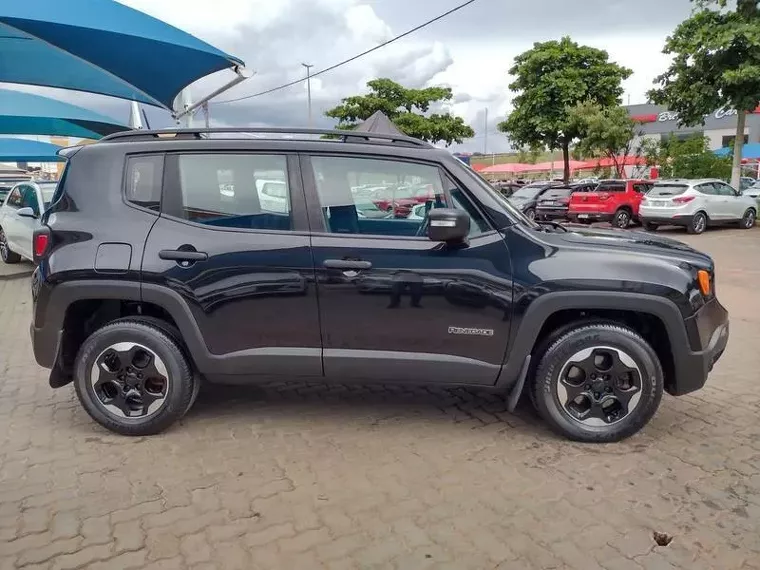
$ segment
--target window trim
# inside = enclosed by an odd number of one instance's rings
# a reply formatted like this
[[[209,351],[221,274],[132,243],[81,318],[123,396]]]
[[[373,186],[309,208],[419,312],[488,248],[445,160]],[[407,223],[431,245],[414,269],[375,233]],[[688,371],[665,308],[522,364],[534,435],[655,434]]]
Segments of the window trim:
[[[471,238],[471,240],[497,233],[492,222],[479,208],[476,201],[471,198],[464,185],[452,174],[447,171],[440,162],[387,155],[376,154],[344,153],[331,151],[319,152],[315,151],[299,153],[301,173],[303,180],[310,225],[310,232],[313,236],[338,238],[404,241],[430,241],[427,236],[413,236],[370,234],[355,234],[335,233],[328,231],[324,219],[321,202],[311,161],[311,157],[350,158],[364,160],[375,160],[393,162],[401,162],[430,167],[437,170],[443,192],[447,199],[451,200],[450,194],[446,187],[445,178],[448,177],[460,190],[464,191],[466,196],[492,229]],[[311,223],[312,219],[317,220],[316,224]]]
[[[305,198],[300,169],[298,162],[298,154],[293,152],[272,151],[264,149],[251,150],[243,149],[233,149],[220,151],[209,149],[195,149],[184,151],[173,151],[164,153],[164,169],[162,185],[160,217],[176,222],[209,231],[259,234],[292,235],[309,236],[309,227],[305,202]],[[177,201],[182,206],[182,198],[178,167],[179,163],[178,156],[193,155],[254,155],[277,156],[285,158],[286,162],[285,166],[288,183],[291,229],[285,230],[215,226],[186,219],[165,211],[165,204],[170,201]],[[176,195],[168,196],[169,192]]]
[[[143,212],[149,213],[157,217],[160,215],[163,204],[163,195],[166,171],[166,153],[162,151],[160,152],[144,152],[125,155],[122,177],[122,202],[127,206]],[[130,169],[130,163],[132,159],[146,158],[145,157],[161,157],[161,170],[159,194],[159,206],[157,211],[138,204],[129,200],[127,192],[128,176]]]

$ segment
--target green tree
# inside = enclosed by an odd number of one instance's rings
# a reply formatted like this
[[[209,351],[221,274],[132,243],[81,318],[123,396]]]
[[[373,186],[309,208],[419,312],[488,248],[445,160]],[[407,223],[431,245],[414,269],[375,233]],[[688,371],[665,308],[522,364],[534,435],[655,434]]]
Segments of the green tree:
[[[700,135],[696,135],[686,139],[679,139],[675,137],[667,137],[660,141],[648,140],[642,145],[642,154],[646,158],[648,166],[659,166],[661,178],[717,178],[728,180],[731,174],[731,159],[715,155],[709,148],[709,139]]]
[[[442,141],[449,145],[455,142],[460,143],[465,139],[473,137],[475,133],[471,127],[465,124],[462,118],[454,116],[449,113],[427,113],[433,103],[452,100],[452,89],[444,87],[431,87],[420,89],[408,89],[389,79],[381,78],[366,83],[370,90],[369,94],[353,96],[342,99],[342,103],[324,113],[329,117],[338,119],[337,129],[351,130],[377,111],[381,111],[406,135],[434,143]]]
[[[562,149],[565,164],[564,177],[567,182],[570,176],[569,164],[570,146],[579,133],[572,128],[568,111],[580,102],[590,101],[605,107],[619,105],[623,93],[622,82],[632,74],[631,70],[609,61],[609,56],[606,51],[580,45],[566,37],[560,40],[534,44],[533,48],[516,57],[510,73],[515,79],[510,85],[510,89],[518,93],[513,101],[514,111],[497,127],[517,144],[546,147],[550,150]]]
[[[640,126],[630,116],[627,110],[621,106],[605,107],[591,101],[585,101],[576,105],[569,110],[569,122],[571,129],[578,134],[580,140],[574,150],[584,157],[604,157],[611,160],[617,176],[621,178],[625,176],[625,161],[630,156],[639,156],[641,152],[641,147],[635,143],[637,137],[641,135]]]
[[[746,114],[755,110],[760,104],[760,8],[757,0],[737,0],[735,9],[729,9],[727,0],[694,0],[696,8],[691,17],[680,24],[666,42],[663,53],[675,56],[667,72],[655,79],[659,87],[649,92],[650,99],[679,114],[679,124],[690,126],[704,124],[704,116],[719,108],[735,109],[738,113],[737,134],[734,144],[734,157],[731,182],[738,189],[740,180]]]

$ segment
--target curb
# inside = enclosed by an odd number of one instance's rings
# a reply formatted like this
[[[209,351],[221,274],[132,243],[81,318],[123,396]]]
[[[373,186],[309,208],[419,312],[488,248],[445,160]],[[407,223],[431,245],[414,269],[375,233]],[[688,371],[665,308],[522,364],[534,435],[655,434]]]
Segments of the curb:
[[[26,272],[17,273],[6,275],[0,275],[0,281],[8,281],[27,278],[31,277],[34,271],[30,271]]]

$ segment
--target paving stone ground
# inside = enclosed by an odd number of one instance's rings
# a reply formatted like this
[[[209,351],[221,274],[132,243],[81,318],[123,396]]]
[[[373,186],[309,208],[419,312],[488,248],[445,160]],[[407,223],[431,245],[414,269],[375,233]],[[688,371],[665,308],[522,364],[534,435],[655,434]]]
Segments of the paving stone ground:
[[[760,299],[760,231],[718,230],[696,237],[667,232],[714,255],[718,268],[718,294],[733,316],[730,345],[704,390],[680,399],[666,396],[657,415],[642,433],[622,444],[593,446],[570,443],[551,435],[526,404],[510,415],[502,397],[472,391],[279,384],[262,389],[224,388],[205,393],[181,424],[157,437],[129,439],[111,435],[92,422],[78,406],[71,386],[55,391],[47,386],[47,373],[34,363],[27,334],[31,303],[26,278],[0,279],[0,570],[105,569],[309,569],[392,568],[513,569],[552,568],[624,570],[681,568],[760,569]],[[669,546],[657,546],[653,532],[672,536]]]

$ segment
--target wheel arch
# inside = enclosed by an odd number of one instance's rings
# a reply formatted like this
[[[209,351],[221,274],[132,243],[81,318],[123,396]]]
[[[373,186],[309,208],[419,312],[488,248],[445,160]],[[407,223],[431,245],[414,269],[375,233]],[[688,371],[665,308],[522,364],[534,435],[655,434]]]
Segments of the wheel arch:
[[[670,299],[645,294],[610,292],[557,292],[547,294],[533,301],[520,320],[511,337],[506,359],[497,383],[498,388],[507,390],[517,381],[525,357],[532,355],[531,374],[535,371],[546,344],[558,332],[566,331],[580,324],[591,321],[604,321],[626,325],[638,332],[650,343],[660,359],[665,373],[665,388],[670,392],[675,390],[676,375],[679,365],[678,356],[673,349],[680,346],[687,350],[689,343],[680,310]]]

